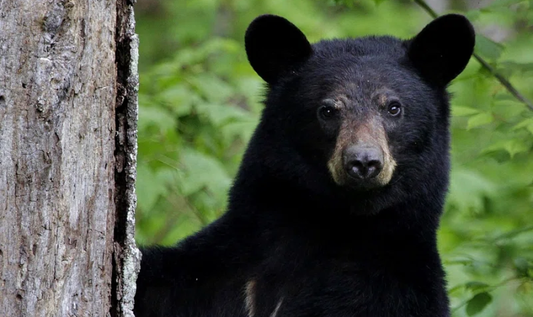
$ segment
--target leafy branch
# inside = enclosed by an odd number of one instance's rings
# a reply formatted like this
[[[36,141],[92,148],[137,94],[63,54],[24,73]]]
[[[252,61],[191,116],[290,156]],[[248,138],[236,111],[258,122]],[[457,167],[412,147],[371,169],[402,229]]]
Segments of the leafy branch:
[[[531,110],[533,110],[533,103],[523,95],[502,75],[499,72],[480,56],[474,52],[473,55],[476,60],[504,86],[514,97],[523,103]],[[437,18],[439,15],[423,0],[412,0],[417,4],[433,18]]]
[[[472,316],[482,311],[486,306],[492,302],[492,296],[490,293],[499,287],[504,285],[510,282],[519,279],[516,277],[510,277],[494,285],[489,286],[483,283],[477,282],[471,282],[466,284],[465,286],[470,289],[477,290],[476,294],[472,297],[462,302],[452,309],[452,313],[459,311],[462,307],[467,306],[466,311],[468,316]]]

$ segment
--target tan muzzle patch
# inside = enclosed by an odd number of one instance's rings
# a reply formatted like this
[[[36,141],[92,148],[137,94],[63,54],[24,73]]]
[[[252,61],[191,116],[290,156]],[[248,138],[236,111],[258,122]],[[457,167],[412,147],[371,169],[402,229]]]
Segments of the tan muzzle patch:
[[[381,119],[372,117],[362,122],[348,119],[344,120],[339,130],[334,151],[328,162],[328,168],[333,179],[338,185],[344,185],[350,180],[343,159],[343,153],[347,147],[354,145],[363,144],[366,146],[379,147],[383,153],[383,165],[381,170],[378,175],[366,181],[371,183],[372,185],[383,186],[389,183],[393,175],[396,166],[396,162],[392,156],[390,151],[386,134]]]

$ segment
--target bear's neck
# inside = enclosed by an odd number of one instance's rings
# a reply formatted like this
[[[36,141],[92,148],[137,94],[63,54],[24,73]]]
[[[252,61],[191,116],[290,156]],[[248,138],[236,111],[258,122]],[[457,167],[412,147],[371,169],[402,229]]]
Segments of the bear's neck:
[[[307,234],[313,238],[322,239],[336,238],[347,241],[360,241],[373,240],[377,242],[381,241],[406,239],[414,243],[434,244],[440,215],[442,210],[442,205],[431,201],[431,197],[419,197],[415,200],[408,200],[370,214],[359,214],[358,209],[358,201],[337,201],[326,195],[322,196],[303,188],[289,180],[281,179],[271,174],[258,171],[252,179],[237,179],[232,189],[232,193],[239,193],[238,196],[232,194],[228,212],[239,217],[254,218],[256,223],[270,223],[274,226],[271,230],[276,231],[276,225],[291,230],[297,230],[304,235]],[[269,170],[263,167],[263,171]]]

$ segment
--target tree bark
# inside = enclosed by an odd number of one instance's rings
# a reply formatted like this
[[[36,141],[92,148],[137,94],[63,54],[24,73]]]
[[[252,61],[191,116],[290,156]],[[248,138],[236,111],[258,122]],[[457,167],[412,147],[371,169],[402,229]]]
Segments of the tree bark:
[[[134,191],[136,144],[136,49],[132,5],[125,0],[51,0],[45,1],[23,0],[14,1],[0,0],[0,311],[2,316],[130,316],[139,255],[133,240],[135,197]]]
[[[117,2],[116,54],[117,76],[117,97],[116,104],[117,108],[115,117],[117,129],[115,155],[117,162],[115,175],[116,185],[116,218],[114,256],[114,271],[113,286],[114,294],[111,312],[112,316],[133,316],[134,300],[136,289],[136,280],[140,267],[141,254],[135,244],[135,220],[136,198],[135,189],[137,146],[138,94],[138,38],[135,32],[135,23],[133,6],[134,1],[121,0]]]

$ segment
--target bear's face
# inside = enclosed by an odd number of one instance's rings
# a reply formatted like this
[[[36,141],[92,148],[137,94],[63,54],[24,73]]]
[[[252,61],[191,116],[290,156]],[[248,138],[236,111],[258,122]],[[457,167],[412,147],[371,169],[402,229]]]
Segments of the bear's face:
[[[334,181],[339,185],[349,185],[366,188],[380,187],[388,184],[392,177],[396,164],[395,160],[388,143],[388,134],[393,133],[394,127],[401,116],[401,105],[396,93],[386,88],[376,90],[366,98],[360,98],[352,92],[358,90],[358,84],[349,84],[321,101],[321,105],[317,111],[317,118],[326,136],[335,136],[335,142],[327,163],[328,169]]]
[[[397,165],[405,166],[410,162],[401,162],[409,158],[401,155],[402,151],[417,153],[427,144],[436,124],[438,113],[438,99],[429,94],[425,85],[415,74],[401,66],[398,61],[385,60],[382,55],[358,57],[341,52],[347,48],[340,45],[336,60],[322,55],[317,51],[317,55],[308,67],[302,67],[298,87],[294,93],[298,100],[292,107],[300,108],[298,116],[305,122],[302,126],[308,141],[301,148],[315,149],[315,153],[321,157],[335,183],[341,186],[364,190],[385,186],[392,180]],[[323,65],[317,68],[312,64]]]
[[[270,120],[276,120],[275,125],[283,130],[283,137],[289,139],[292,147],[314,167],[302,172],[310,175],[309,170],[325,170],[334,185],[349,192],[369,194],[382,190],[407,191],[410,186],[405,182],[415,182],[420,180],[405,178],[424,165],[428,155],[440,155],[447,165],[448,137],[448,109],[446,85],[464,69],[473,51],[474,41],[473,28],[464,17],[457,15],[444,16],[430,23],[414,39],[402,40],[391,37],[372,37],[342,40],[326,40],[311,45],[301,31],[282,17],[264,15],[253,21],[246,34],[246,48],[251,65],[269,86],[267,105]]]

